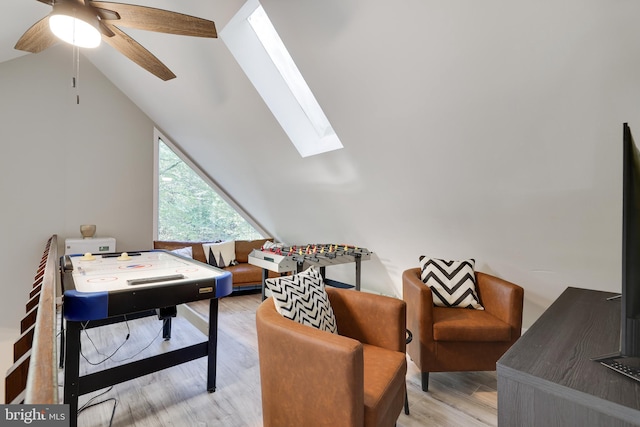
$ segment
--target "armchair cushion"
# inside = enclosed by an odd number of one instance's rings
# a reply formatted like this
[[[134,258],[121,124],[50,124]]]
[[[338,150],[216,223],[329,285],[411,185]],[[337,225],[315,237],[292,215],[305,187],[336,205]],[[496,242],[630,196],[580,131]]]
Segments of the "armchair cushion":
[[[324,282],[319,272],[313,266],[296,275],[267,279],[265,283],[272,294],[276,310],[284,317],[305,325],[314,327],[321,330],[337,334],[337,326],[335,316],[325,289]]]
[[[511,325],[493,316],[489,313],[485,311],[475,310],[469,310],[462,308],[455,308],[433,307],[433,340],[438,341],[477,342],[487,342],[510,341],[511,337]]]
[[[457,307],[470,308],[480,310],[484,310],[479,300],[476,290],[475,274],[474,269],[475,261],[471,259],[459,261],[451,261],[434,258],[428,258],[423,256],[420,257],[421,279],[432,291],[434,305],[444,307]]]

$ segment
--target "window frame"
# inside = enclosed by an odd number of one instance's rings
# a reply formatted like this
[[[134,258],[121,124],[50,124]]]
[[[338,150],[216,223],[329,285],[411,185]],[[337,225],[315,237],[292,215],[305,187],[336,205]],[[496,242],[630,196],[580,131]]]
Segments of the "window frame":
[[[156,128],[154,126],[153,149],[154,147],[153,160],[153,241],[158,240],[159,209],[159,142],[161,141],[167,146],[203,180],[213,191],[227,203],[246,221],[259,233],[266,238],[272,235],[265,229],[234,200],[175,143]]]

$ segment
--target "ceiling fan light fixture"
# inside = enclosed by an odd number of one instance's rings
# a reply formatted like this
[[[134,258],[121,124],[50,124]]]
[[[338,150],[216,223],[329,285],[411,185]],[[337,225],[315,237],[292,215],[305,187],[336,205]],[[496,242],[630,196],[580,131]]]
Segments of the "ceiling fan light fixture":
[[[73,6],[66,3],[57,3],[53,5],[53,10],[49,17],[49,26],[53,34],[62,40],[75,46],[86,48],[94,48],[100,45],[101,37],[101,33],[99,29],[99,25],[98,18],[85,10]]]

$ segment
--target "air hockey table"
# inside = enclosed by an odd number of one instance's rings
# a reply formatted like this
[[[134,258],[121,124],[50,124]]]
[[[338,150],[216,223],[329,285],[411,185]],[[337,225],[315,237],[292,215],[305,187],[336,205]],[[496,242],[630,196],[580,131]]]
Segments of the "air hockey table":
[[[61,338],[64,343],[64,383],[64,403],[70,404],[70,414],[78,414],[78,396],[202,357],[207,357],[207,391],[215,392],[217,344],[218,299],[232,293],[232,273],[162,250],[150,250],[131,253],[94,255],[88,254],[66,255],[61,258],[63,301],[62,312],[67,325]],[[155,315],[164,320],[163,335],[165,339],[170,339],[170,329],[166,325],[177,305],[199,300],[209,300],[209,322],[208,339],[203,342],[82,376],[79,375],[80,353],[80,333],[84,329]],[[76,426],[77,416],[71,416],[71,425]]]

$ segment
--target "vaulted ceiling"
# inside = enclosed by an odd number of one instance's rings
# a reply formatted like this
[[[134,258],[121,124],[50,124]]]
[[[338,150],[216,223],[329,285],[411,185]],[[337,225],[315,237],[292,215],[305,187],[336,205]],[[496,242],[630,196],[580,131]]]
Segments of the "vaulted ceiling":
[[[619,281],[619,203],[618,144],[623,120],[640,125],[640,25],[640,5],[632,1],[559,2],[463,1],[301,0],[262,0],[263,5],[343,143],[342,150],[302,160],[222,41],[125,30],[169,67],[178,77],[163,83],[106,45],[83,53],[82,61],[90,61],[265,228],[281,239],[294,243],[339,241],[367,247],[377,255],[364,272],[376,291],[399,295],[401,270],[416,265],[418,255],[478,259],[479,268],[524,285],[531,306],[545,306],[568,285],[614,289]],[[48,13],[51,7],[35,0],[1,0],[0,5],[0,63],[25,54],[12,48],[25,29]],[[214,20],[220,32],[244,2],[240,0],[131,0],[136,4],[176,11]]]

